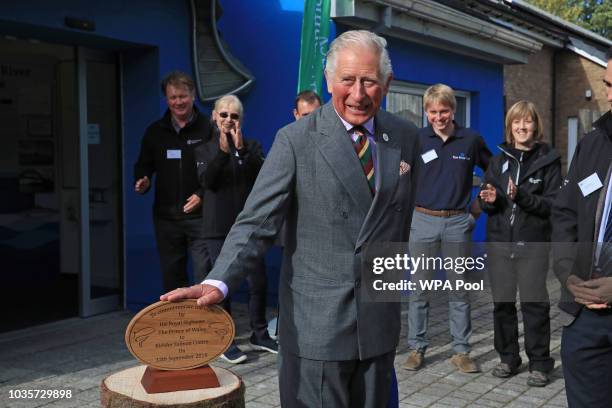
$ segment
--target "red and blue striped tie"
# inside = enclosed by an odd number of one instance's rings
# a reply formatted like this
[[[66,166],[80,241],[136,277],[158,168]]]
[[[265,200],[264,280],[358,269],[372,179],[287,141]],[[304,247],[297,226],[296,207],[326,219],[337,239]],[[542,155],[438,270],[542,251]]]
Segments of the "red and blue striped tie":
[[[374,165],[372,154],[372,148],[365,129],[361,126],[356,126],[351,129],[354,136],[353,146],[356,152],[362,166],[372,194],[374,194],[375,190]]]

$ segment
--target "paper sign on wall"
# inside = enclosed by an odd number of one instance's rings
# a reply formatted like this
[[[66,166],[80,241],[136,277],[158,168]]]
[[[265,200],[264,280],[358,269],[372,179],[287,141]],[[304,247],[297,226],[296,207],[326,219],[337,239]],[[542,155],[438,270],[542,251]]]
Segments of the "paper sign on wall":
[[[88,143],[89,144],[100,144],[101,142],[100,133],[100,129],[99,124],[95,123],[88,123],[87,127]]]

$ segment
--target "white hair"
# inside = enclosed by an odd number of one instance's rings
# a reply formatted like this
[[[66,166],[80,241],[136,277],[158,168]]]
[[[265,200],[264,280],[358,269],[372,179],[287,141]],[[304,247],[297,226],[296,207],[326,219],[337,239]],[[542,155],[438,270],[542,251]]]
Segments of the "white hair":
[[[230,105],[234,105],[237,109],[241,119],[243,115],[243,106],[240,100],[237,96],[230,94],[223,96],[216,100],[214,106],[214,110],[218,112],[220,107],[225,105],[229,106]]]
[[[352,30],[345,32],[336,38],[331,44],[328,51],[325,72],[329,76],[333,76],[336,66],[336,60],[338,52],[349,47],[365,47],[376,51],[379,56],[379,66],[378,68],[380,80],[386,80],[393,72],[388,52],[386,48],[387,42],[384,38],[372,32],[365,30]]]

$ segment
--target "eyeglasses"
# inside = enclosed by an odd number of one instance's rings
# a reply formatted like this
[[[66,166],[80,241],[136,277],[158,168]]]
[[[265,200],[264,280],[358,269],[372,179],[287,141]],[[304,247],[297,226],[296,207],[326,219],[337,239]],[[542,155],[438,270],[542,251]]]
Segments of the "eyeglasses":
[[[218,115],[222,118],[224,119],[228,117],[228,116],[233,120],[237,120],[240,118],[239,114],[235,113],[231,113],[231,114],[227,112],[219,112]]]

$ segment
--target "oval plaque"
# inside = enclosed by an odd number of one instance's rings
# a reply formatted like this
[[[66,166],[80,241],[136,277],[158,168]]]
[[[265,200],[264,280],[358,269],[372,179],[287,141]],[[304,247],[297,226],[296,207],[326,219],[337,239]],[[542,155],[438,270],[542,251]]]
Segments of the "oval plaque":
[[[198,307],[194,299],[175,302],[169,302],[161,301],[151,305],[140,311],[130,322],[126,330],[125,339],[128,348],[132,355],[143,363],[155,368],[165,370],[176,370],[196,368],[205,364],[222,354],[230,346],[235,334],[235,328],[234,323],[230,315],[218,306]]]

